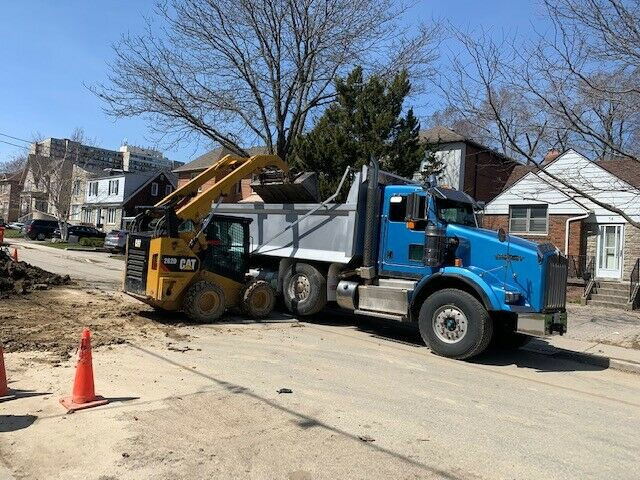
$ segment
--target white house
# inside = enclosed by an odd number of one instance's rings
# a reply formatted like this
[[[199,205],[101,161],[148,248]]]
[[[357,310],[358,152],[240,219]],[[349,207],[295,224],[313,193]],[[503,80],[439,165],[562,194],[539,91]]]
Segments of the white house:
[[[542,171],[532,166],[520,166],[514,170],[505,190],[486,205],[484,224],[490,228],[502,227],[511,233],[540,242],[553,243],[564,253],[570,256],[570,269],[593,271],[597,279],[623,281],[628,280],[640,256],[640,230],[629,223],[622,215],[608,209],[606,205],[619,209],[633,220],[640,222],[640,162],[626,158],[592,161],[574,150],[569,150],[542,165]],[[568,187],[553,179],[545,171],[573,187]],[[579,192],[592,197],[594,201],[589,200]]]
[[[86,224],[91,224],[106,231],[114,229],[120,229],[123,225],[123,218],[135,215],[135,207],[140,206],[148,206],[156,203],[174,190],[176,185],[176,180],[174,175],[167,171],[134,173],[126,172],[88,180],[85,192],[85,200],[81,212],[81,223]]]

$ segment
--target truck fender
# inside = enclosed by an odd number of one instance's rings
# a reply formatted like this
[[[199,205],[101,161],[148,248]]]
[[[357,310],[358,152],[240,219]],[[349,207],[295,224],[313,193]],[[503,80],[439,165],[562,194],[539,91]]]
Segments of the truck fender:
[[[416,285],[411,299],[410,310],[413,320],[417,320],[417,314],[424,299],[433,292],[447,288],[456,288],[466,291],[479,298],[483,305],[488,311],[495,310],[500,310],[500,303],[489,285],[478,275],[467,270],[457,269],[463,271],[443,272],[439,272],[424,278]]]

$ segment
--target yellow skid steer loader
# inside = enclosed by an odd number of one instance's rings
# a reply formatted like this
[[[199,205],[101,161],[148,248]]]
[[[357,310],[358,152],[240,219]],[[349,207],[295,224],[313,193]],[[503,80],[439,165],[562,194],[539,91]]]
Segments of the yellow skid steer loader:
[[[280,169],[286,177],[289,171],[287,166],[279,157],[272,155],[258,155],[247,158],[228,155],[153,206],[143,208],[132,223],[127,241],[124,291],[156,308],[171,311],[183,311],[192,320],[198,322],[211,322],[217,320],[228,308],[239,307],[248,317],[259,318],[269,315],[275,304],[275,292],[267,281],[253,279],[248,275],[249,241],[249,227],[250,219],[216,214],[211,203],[221,201],[243,178],[265,169]]]

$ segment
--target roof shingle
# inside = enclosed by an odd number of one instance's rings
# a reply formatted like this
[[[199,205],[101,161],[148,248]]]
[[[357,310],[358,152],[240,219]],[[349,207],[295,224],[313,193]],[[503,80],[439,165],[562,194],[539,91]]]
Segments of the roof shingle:
[[[202,171],[208,168],[228,154],[233,154],[230,150],[224,147],[218,147],[173,170],[174,173],[189,172],[193,172]],[[250,155],[255,155],[267,153],[267,147],[254,147],[248,148],[247,152]]]

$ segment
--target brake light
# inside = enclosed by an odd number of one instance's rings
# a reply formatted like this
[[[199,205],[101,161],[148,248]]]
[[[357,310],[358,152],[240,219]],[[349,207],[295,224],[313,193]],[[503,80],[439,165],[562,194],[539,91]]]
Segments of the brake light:
[[[158,269],[158,254],[153,254],[152,259],[152,264],[151,266],[153,271]]]

